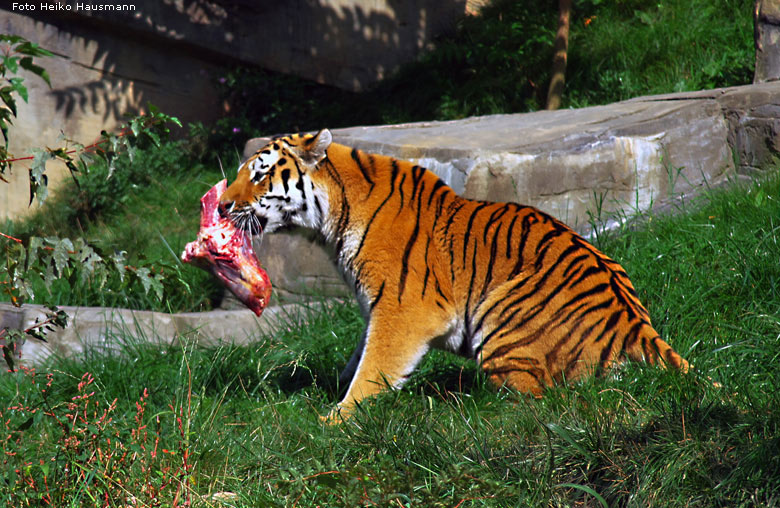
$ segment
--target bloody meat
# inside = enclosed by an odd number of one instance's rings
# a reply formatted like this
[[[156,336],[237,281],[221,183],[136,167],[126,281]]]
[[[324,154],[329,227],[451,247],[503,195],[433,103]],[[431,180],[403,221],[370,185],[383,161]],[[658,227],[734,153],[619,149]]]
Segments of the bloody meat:
[[[224,285],[241,301],[259,317],[267,305],[271,294],[271,285],[268,275],[262,268],[252,248],[250,235],[245,231],[237,229],[229,217],[220,215],[218,207],[219,198],[226,189],[226,180],[222,180],[209,190],[201,199],[201,210],[200,229],[196,240],[187,244],[181,257],[184,262],[191,263],[215,274]]]

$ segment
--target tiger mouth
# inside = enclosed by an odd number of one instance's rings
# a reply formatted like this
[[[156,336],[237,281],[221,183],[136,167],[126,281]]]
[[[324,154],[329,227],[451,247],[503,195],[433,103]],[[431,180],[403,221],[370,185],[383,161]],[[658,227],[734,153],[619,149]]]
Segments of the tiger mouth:
[[[267,221],[265,217],[258,217],[251,208],[243,208],[245,209],[234,210],[229,212],[229,217],[237,229],[247,234],[252,238],[262,238],[264,227]]]

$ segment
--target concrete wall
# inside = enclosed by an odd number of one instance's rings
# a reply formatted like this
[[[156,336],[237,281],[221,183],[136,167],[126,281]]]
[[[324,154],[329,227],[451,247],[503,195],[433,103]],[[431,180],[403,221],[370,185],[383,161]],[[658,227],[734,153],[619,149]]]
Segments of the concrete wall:
[[[38,59],[38,64],[46,68],[51,77],[52,89],[39,77],[27,72],[21,72],[29,93],[29,102],[18,101],[18,116],[10,130],[9,151],[17,157],[25,157],[29,148],[63,146],[57,139],[63,132],[71,139],[87,144],[99,139],[101,130],[113,130],[123,123],[125,113],[139,113],[149,101],[165,112],[180,117],[184,122],[198,119],[207,120],[216,118],[220,111],[216,92],[207,77],[219,67],[180,47],[173,45],[163,49],[155,41],[121,36],[117,33],[103,32],[92,26],[70,22],[66,17],[37,18],[0,10],[0,32],[20,35],[54,52],[58,57]],[[26,212],[29,199],[27,165],[15,162],[8,184],[0,183],[0,221]],[[53,186],[67,174],[62,167],[46,166],[50,182]]]
[[[58,57],[39,60],[51,75],[52,89],[32,74],[21,72],[30,93],[29,104],[19,104],[19,116],[10,132],[10,152],[18,157],[27,155],[28,147],[57,146],[56,138],[64,131],[69,138],[87,144],[97,139],[101,130],[112,130],[122,123],[124,114],[141,112],[149,101],[185,123],[196,120],[208,122],[218,117],[223,107],[212,84],[225,69],[234,65],[254,65],[357,91],[371,84],[404,62],[414,59],[438,34],[452,29],[457,18],[465,12],[467,0],[302,0],[286,1],[252,0],[76,0],[53,2],[23,0],[0,5],[0,33],[18,34],[56,53]],[[0,221],[26,212],[29,198],[27,167],[18,163],[7,184],[0,184]],[[54,184],[66,174],[63,168],[52,167],[47,172]],[[125,10],[93,10],[110,5],[121,5]],[[477,8],[480,1],[470,0],[469,9]]]

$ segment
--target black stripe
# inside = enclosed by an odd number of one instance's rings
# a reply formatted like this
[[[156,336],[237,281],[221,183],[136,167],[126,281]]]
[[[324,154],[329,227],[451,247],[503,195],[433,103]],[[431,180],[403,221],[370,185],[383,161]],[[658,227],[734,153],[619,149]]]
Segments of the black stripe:
[[[336,235],[337,240],[336,245],[336,252],[341,254],[344,241],[344,234],[348,227],[350,220],[350,209],[343,186],[341,189],[342,195],[341,211],[337,222]]]
[[[374,183],[360,159],[361,154],[358,150],[353,148],[351,152],[351,157],[355,162],[363,177],[370,185],[369,194],[370,195],[374,188]],[[369,154],[369,161],[371,157]]]
[[[380,211],[395,192],[395,179],[398,169],[397,163],[394,159],[392,164],[393,170],[391,177],[391,187],[388,194],[374,212],[365,229],[359,246],[355,254],[355,258],[360,253],[363,247],[370,228]]]
[[[578,268],[581,266],[581,262],[590,257],[590,254],[584,253],[578,256],[574,259],[571,262],[564,272],[562,276],[567,276],[570,270],[574,268]],[[598,267],[594,267],[599,271]]]
[[[451,203],[448,208],[448,218],[447,223],[443,232],[445,236],[449,236],[449,229],[454,223],[455,215],[457,215],[460,211],[468,202],[464,200],[455,204]],[[452,237],[449,238],[452,240]]]
[[[471,231],[474,222],[479,211],[489,205],[483,202],[473,209],[470,216],[464,233],[463,253],[463,257],[462,264],[465,269],[466,264],[466,260],[468,244],[471,237]]]
[[[290,176],[291,173],[289,169],[284,169],[281,173],[281,177],[284,190],[285,194],[289,192],[289,184],[288,184]]]
[[[533,214],[529,214],[524,217],[522,221],[521,238],[517,250],[517,260],[515,266],[511,272],[508,279],[512,279],[518,275],[522,269],[524,260],[523,255],[528,238],[530,234],[530,230],[532,225],[538,222],[538,218]]]
[[[557,284],[552,291],[549,291],[546,297],[527,311],[526,315],[520,323],[514,326],[521,327],[534,318],[541,312],[546,309],[549,303],[565,288],[566,288],[575,274],[572,275]],[[545,285],[547,277],[553,273],[556,264],[552,264],[552,268],[546,272],[535,286],[534,288],[527,296],[537,295]]]
[[[580,315],[576,322],[578,322],[585,318],[590,313],[609,308],[613,305],[614,298],[610,298],[604,301],[590,307],[584,310],[582,309],[589,303],[586,301],[582,303],[582,299],[576,298],[578,299],[570,300],[563,305],[559,307],[555,313],[550,319],[551,322],[558,320],[562,323],[567,323],[575,314],[580,313]],[[559,319],[559,316],[568,308],[577,303],[580,303],[564,317]],[[572,332],[575,330],[572,327]]]
[[[510,223],[509,227],[507,231],[506,248],[506,258],[511,260],[512,252],[512,239],[514,226],[520,214],[515,214],[512,219]]]
[[[581,283],[596,275],[603,273],[603,270],[596,266],[591,266],[584,270],[577,280],[572,283],[571,287],[574,288]]]
[[[320,220],[320,223],[322,220],[323,212],[318,196],[317,197],[315,193],[314,198],[314,204],[317,211],[318,216]]]
[[[605,325],[603,330],[594,342],[600,342],[602,338],[616,327],[621,317],[622,311],[616,311],[611,314]]]
[[[447,189],[443,191],[440,195],[438,201],[437,199],[436,214],[437,218],[442,215],[443,208],[446,197],[452,192],[451,189],[447,188]]]
[[[405,198],[404,195],[404,191],[403,187],[405,182],[406,177],[406,173],[402,173],[401,178],[401,179],[398,186],[398,190],[400,197],[400,202],[399,209],[397,215],[398,216],[403,211]]]
[[[434,286],[437,293],[445,302],[449,303],[450,301],[448,297],[443,293],[440,283],[437,276],[435,272],[433,272],[434,282]]]
[[[500,219],[507,211],[508,207],[505,205],[498,208],[493,212],[486,223],[483,228],[483,243],[487,245],[487,236],[490,229],[491,225]]]
[[[429,235],[426,244],[424,257],[425,263],[426,268],[423,282],[423,286],[421,296],[424,297],[426,290],[428,281],[430,274],[430,267],[428,263],[428,259],[429,249],[431,241],[431,237]]]
[[[413,247],[418,235],[420,227],[421,202],[422,198],[422,190],[421,188],[417,210],[417,215],[414,228],[405,248],[402,260],[398,297],[400,303],[405,287],[405,283],[409,268],[409,258]],[[424,189],[424,182],[422,186]]]
[[[619,283],[614,276],[610,278],[610,284],[613,291],[620,301],[624,304],[629,315],[629,320],[633,320],[637,317],[637,313],[634,307],[634,303],[625,297],[626,288]]]
[[[580,357],[585,348],[583,345],[596,328],[600,325],[604,318],[602,317],[588,328],[584,330],[577,343],[570,349],[573,350],[579,348],[578,352],[572,357],[568,360],[566,371],[569,372],[577,366]]]
[[[381,285],[377,294],[373,300],[370,305],[370,310],[374,310],[373,309],[377,304],[379,302],[383,295],[385,285],[385,281],[383,281]]]
[[[429,195],[426,207],[428,207],[429,208],[432,202],[434,196],[437,191],[441,188],[446,186],[446,184],[439,178],[434,184],[430,192],[429,191]]]
[[[472,324],[471,315],[471,299],[473,294],[475,278],[476,277],[477,265],[476,261],[478,246],[475,240],[472,256],[471,271],[471,275],[468,286],[468,290],[463,319],[465,328],[464,335],[467,338],[473,337],[471,328]]]
[[[484,277],[482,292],[482,297],[484,298],[487,292],[489,284],[492,280],[492,275],[493,267],[497,253],[498,247],[498,239],[501,227],[502,224],[499,224],[494,234],[492,239],[489,257],[487,264],[487,271]]]
[[[536,250],[537,255],[534,264],[535,267],[538,271],[544,264],[544,259],[548,251],[553,244],[552,240],[561,235],[562,232],[556,231],[552,231],[547,233],[537,245]],[[566,250],[578,250],[573,244]]]
[[[415,164],[412,168],[413,191],[409,202],[414,201],[416,195],[419,190],[421,195],[424,185],[420,185],[423,176],[427,170]],[[421,198],[420,200],[419,200],[421,205]]]
[[[514,311],[508,316],[483,339],[483,344],[490,340],[494,335],[499,334],[505,335],[523,326],[537,315],[545,307],[538,303],[534,308],[528,311],[520,322],[513,324],[511,328],[504,330],[507,326],[523,309],[521,307]],[[608,284],[604,283],[597,286],[588,291],[579,294],[577,298],[570,300],[567,305],[604,291],[608,288]],[[537,293],[540,286],[537,284],[535,288],[525,295],[512,301],[501,313],[499,317],[503,316],[508,309],[517,305]],[[537,308],[536,312],[532,311]]]
[[[600,365],[602,368],[606,367],[606,364],[612,354],[613,346],[618,335],[617,329],[612,335],[605,345],[602,349],[600,357]]]
[[[493,312],[499,309],[502,309],[499,318],[505,312],[507,308],[518,303],[516,302],[507,303],[506,299],[498,300],[492,304],[489,308],[485,309],[482,315],[477,322],[477,324],[474,329],[475,333],[482,329],[486,317]],[[510,294],[523,286],[532,278],[534,274],[530,274],[530,275],[516,283],[506,294]],[[523,296],[523,298],[527,298],[531,294]]]

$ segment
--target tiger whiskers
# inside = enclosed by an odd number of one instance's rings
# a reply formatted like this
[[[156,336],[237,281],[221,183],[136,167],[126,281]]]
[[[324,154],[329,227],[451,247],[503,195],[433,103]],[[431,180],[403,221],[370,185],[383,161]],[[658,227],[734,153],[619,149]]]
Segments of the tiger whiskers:
[[[257,238],[262,239],[262,230],[260,222],[257,216],[250,210],[239,210],[230,212],[230,217],[237,229],[248,233],[251,239]]]

